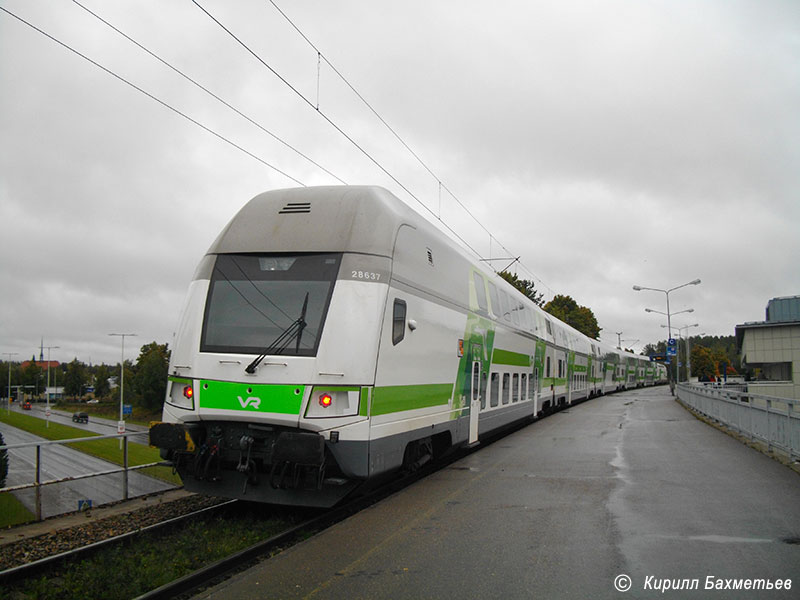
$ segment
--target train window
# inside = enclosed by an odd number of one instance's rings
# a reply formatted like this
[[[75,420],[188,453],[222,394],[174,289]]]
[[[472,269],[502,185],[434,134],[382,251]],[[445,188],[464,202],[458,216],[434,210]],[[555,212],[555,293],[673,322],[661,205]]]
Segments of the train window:
[[[490,392],[490,405],[494,407],[498,406],[498,401],[500,392],[499,387],[499,374],[495,372],[491,373]]]
[[[528,330],[532,330],[531,316],[528,308],[523,305],[520,313],[521,323],[524,329]]]
[[[481,389],[480,396],[481,406],[481,410],[484,410],[486,407],[486,402],[487,380],[487,376],[485,371],[482,371],[481,378]]]
[[[548,355],[546,358],[546,362],[545,377],[549,378],[551,374],[551,359]]]
[[[500,291],[499,295],[500,307],[500,312],[506,321],[510,321],[511,319],[508,306],[508,296],[504,292]]]
[[[488,313],[487,299],[484,280],[482,276],[477,272],[473,272],[473,279],[479,311],[486,313]]]
[[[396,345],[404,339],[407,308],[406,301],[399,299],[395,299],[393,309],[392,344]]]
[[[510,392],[510,388],[509,381],[510,377],[509,373],[503,373],[502,401],[503,405],[508,404],[509,400]]]
[[[523,373],[521,376],[521,399],[526,400],[530,399],[529,381],[527,373]]]
[[[512,403],[518,402],[520,398],[520,383],[519,374],[515,373],[512,376],[512,380],[511,399]]]
[[[496,287],[492,282],[488,282],[489,292],[489,297],[491,304],[491,310],[492,314],[496,317],[500,317],[500,305],[498,297],[498,291]]]
[[[549,320],[546,320],[546,327],[548,335],[551,335],[552,337],[552,329],[551,324]]]
[[[224,254],[216,256],[211,273],[201,336],[200,351],[249,354],[287,354],[305,356],[315,356],[341,261],[341,254],[260,255]]]
[[[510,313],[513,323],[518,326],[520,325],[520,319],[519,314],[520,310],[525,306],[515,298],[509,298],[509,305]]]

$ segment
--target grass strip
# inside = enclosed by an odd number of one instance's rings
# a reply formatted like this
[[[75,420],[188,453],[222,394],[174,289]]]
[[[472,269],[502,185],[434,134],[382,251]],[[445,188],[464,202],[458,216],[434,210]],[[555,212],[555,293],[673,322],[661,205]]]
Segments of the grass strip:
[[[20,524],[29,522],[35,520],[35,514],[30,511],[10,492],[0,494],[0,528],[11,527]]]

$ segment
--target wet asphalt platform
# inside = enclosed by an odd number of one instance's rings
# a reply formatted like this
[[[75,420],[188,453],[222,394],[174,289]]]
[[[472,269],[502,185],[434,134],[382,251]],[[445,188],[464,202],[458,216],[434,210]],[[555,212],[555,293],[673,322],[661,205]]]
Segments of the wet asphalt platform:
[[[421,598],[769,598],[800,598],[800,474],[696,419],[671,397],[666,386],[609,395],[583,403],[525,427],[368,509],[197,596],[204,599],[309,598],[388,599]],[[747,585],[774,589],[747,590]]]

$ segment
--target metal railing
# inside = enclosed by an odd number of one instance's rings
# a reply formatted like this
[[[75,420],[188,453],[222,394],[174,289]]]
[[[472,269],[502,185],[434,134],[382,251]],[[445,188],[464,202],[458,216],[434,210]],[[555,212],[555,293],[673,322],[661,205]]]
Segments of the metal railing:
[[[11,492],[17,492],[33,488],[35,492],[35,516],[37,521],[43,520],[42,501],[42,491],[45,486],[122,473],[122,500],[129,500],[129,472],[152,467],[165,465],[168,463],[158,462],[129,466],[128,451],[129,437],[147,435],[149,432],[130,432],[122,434],[113,434],[57,440],[46,440],[4,445],[0,445],[0,450],[14,450],[35,447],[35,465],[33,482],[0,488],[0,493]],[[89,442],[113,438],[120,439],[123,453],[123,463],[121,467],[88,473],[84,473],[42,481],[42,447],[71,444],[81,442]]]
[[[787,454],[791,460],[800,458],[800,401],[786,398],[756,394],[745,391],[736,391],[723,386],[707,386],[682,383],[677,386],[677,398],[683,403],[696,411],[721,423],[743,435],[766,444],[769,452],[776,448]]]

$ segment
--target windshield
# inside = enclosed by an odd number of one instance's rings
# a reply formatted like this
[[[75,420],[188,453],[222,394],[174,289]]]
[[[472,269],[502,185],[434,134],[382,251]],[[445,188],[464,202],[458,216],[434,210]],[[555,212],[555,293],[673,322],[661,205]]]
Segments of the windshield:
[[[218,255],[212,274],[206,306],[201,343],[201,351],[249,354],[261,354],[302,316],[307,297],[302,334],[279,353],[286,355],[315,356],[341,258],[341,254],[305,254],[301,255]]]

